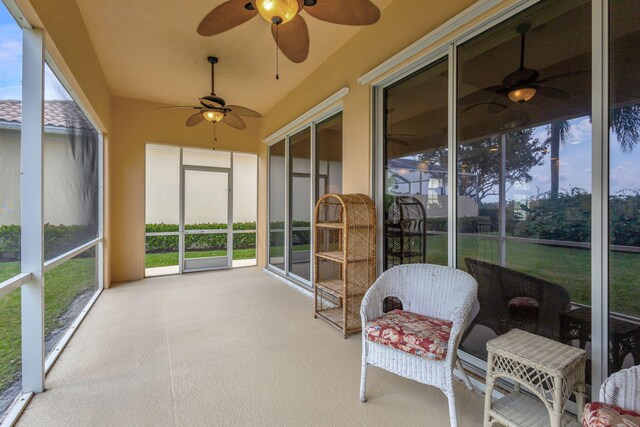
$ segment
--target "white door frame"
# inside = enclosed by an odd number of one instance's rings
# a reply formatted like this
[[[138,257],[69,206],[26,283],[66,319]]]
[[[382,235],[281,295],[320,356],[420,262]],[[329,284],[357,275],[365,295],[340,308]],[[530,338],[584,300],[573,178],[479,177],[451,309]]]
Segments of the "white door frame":
[[[227,168],[198,166],[185,165],[181,165],[180,194],[180,221],[179,225],[180,241],[179,260],[180,272],[183,273],[223,269],[232,269],[233,257],[233,178],[232,167]],[[185,203],[186,171],[196,171],[227,174],[227,192],[228,196],[227,201],[228,205],[227,218],[227,230],[185,230]],[[227,248],[226,263],[216,266],[193,267],[189,268],[186,263],[187,259],[185,255],[186,249],[186,236],[196,234],[226,234],[227,238]],[[205,257],[213,259],[222,257]]]

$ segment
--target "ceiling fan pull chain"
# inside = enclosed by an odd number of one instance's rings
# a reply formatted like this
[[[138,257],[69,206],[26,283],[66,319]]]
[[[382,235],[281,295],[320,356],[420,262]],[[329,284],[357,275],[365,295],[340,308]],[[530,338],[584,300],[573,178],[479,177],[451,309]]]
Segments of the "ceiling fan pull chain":
[[[212,135],[213,145],[212,150],[216,151],[216,146],[217,138],[216,133],[217,135],[216,129],[216,125],[212,126]]]
[[[279,56],[278,52],[279,48],[279,26],[280,25],[276,24],[276,80],[279,80]]]

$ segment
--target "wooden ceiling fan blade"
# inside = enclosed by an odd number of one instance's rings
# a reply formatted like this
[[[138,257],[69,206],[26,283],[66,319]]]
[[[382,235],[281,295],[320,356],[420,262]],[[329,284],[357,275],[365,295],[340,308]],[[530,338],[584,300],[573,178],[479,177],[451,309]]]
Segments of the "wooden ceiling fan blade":
[[[255,118],[262,118],[263,116],[259,113],[255,111],[248,108],[236,105],[227,105],[229,106],[224,107],[229,109],[234,113],[238,115],[243,116]]]
[[[495,102],[488,102],[488,112],[491,114],[497,114],[504,111],[505,109],[509,109],[508,107],[502,104]]]
[[[226,124],[239,130],[241,130],[246,129],[246,125],[244,121],[236,114],[229,112],[228,112],[224,118],[223,117],[222,122]]]
[[[307,59],[309,50],[309,34],[307,25],[304,19],[299,14],[293,20],[285,24],[271,26],[272,34],[277,43],[279,48],[288,59],[295,63],[299,63],[303,62]]]
[[[505,110],[505,109],[510,110],[509,107],[506,106],[502,104],[495,102],[489,101],[487,102],[480,102],[472,105],[462,110],[462,113],[465,113],[474,108],[484,105],[488,105],[488,109],[487,109],[490,114],[496,114],[501,112]]]
[[[388,137],[386,139],[388,144],[389,143],[393,143],[402,145],[406,146],[410,146],[410,144],[409,143],[398,138]]]
[[[546,77],[537,81],[536,83],[544,83],[550,81],[564,78],[568,77],[572,77],[577,75],[589,73],[591,71],[585,70],[580,70],[582,71],[577,71],[565,73],[558,74]]]
[[[186,126],[188,127],[192,127],[198,124],[204,120],[204,116],[200,113],[196,113],[189,117],[186,122]]]
[[[304,6],[304,10],[312,16],[320,20],[332,23],[346,25],[370,25],[376,23],[380,19],[381,13],[379,8],[369,0],[320,0],[313,6]]]
[[[459,99],[459,104],[463,105],[480,103],[481,102],[486,102],[492,99],[496,94],[500,94],[500,91],[504,90],[504,86],[491,86],[489,87],[483,88],[464,96]]]
[[[569,98],[569,94],[565,91],[561,89],[550,87],[544,86],[536,87],[536,93],[540,95],[552,98],[560,99],[564,99]]]
[[[249,20],[258,14],[257,10],[248,10],[245,7],[249,0],[228,0],[215,8],[204,17],[197,29],[198,34],[205,36],[212,36],[224,32],[237,26]]]

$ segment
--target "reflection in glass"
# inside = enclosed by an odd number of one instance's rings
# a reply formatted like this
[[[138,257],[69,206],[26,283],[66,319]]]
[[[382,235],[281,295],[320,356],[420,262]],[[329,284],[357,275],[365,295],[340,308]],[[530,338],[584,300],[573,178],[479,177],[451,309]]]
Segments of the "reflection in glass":
[[[317,174],[317,200],[326,194],[338,194],[342,193],[342,140],[343,136],[342,129],[342,113],[339,114],[320,123],[316,127]]]
[[[269,259],[268,263],[272,266],[284,271],[285,267],[284,263],[285,239],[285,191],[286,179],[285,156],[285,142],[284,140],[272,145],[269,149]]]
[[[45,295],[44,299],[45,307],[45,353],[50,354],[71,325],[85,307],[98,288],[97,269],[95,247],[84,252],[45,273],[44,278]]]
[[[486,358],[486,341],[515,327],[556,340],[589,348],[585,339],[575,331],[590,328],[591,282],[590,274],[591,206],[591,65],[591,7],[588,1],[550,1],[532,7],[458,47],[457,156],[458,251],[457,265],[474,275],[479,284],[480,311],[463,342],[463,349],[479,358]],[[531,89],[526,95],[517,91]]]
[[[45,259],[51,259],[96,238],[98,234],[99,184],[98,160],[99,156],[99,134],[47,65],[45,69],[44,142],[44,183]]]
[[[311,213],[311,148],[310,129],[306,129],[289,138],[290,144],[290,197],[291,221],[289,263],[289,272],[303,279],[310,280],[310,272],[311,268],[310,257]]]
[[[447,265],[448,193],[447,184],[448,146],[448,61],[444,59],[390,87],[385,90],[386,117],[385,124],[385,136],[384,231],[385,269],[401,264],[429,262],[435,264]]]
[[[609,47],[610,57],[610,115],[609,218],[610,235],[609,286],[609,338],[610,342],[609,373],[640,364],[640,269],[640,172],[638,168],[640,161],[640,31],[636,19],[640,11],[640,3],[612,1],[610,5],[610,34]]]
[[[21,242],[20,214],[20,156],[21,152],[20,143],[21,134],[22,58],[22,31],[3,4],[0,4],[0,45],[4,47],[0,59],[0,239],[0,283],[20,273]],[[0,413],[2,413],[2,405],[0,405]]]

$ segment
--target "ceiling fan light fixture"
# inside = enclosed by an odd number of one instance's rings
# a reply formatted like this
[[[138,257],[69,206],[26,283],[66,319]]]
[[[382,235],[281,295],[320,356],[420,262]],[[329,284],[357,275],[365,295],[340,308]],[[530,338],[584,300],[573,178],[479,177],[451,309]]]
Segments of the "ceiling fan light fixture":
[[[206,120],[212,123],[215,123],[220,121],[225,117],[225,113],[221,111],[212,109],[203,109],[202,114]]]
[[[536,89],[533,87],[522,87],[520,88],[516,88],[510,91],[508,94],[509,99],[514,102],[518,103],[530,101],[536,94]]]
[[[300,9],[300,4],[298,0],[251,0],[260,15],[267,21],[277,25],[284,24],[291,21],[298,13]]]

